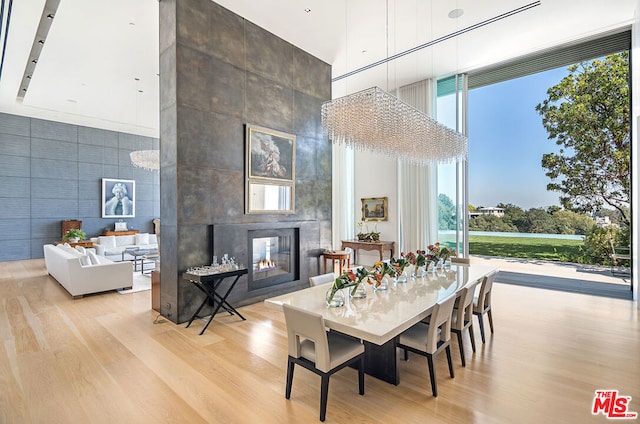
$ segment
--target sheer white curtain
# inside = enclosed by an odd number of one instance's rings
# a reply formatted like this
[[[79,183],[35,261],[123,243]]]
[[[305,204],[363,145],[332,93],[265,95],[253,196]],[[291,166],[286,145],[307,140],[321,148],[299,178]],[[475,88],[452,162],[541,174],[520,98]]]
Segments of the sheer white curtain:
[[[406,163],[398,160],[398,236],[399,245],[396,251],[413,251],[426,248],[432,238],[437,236],[438,221],[436,165],[419,166]],[[399,98],[408,104],[430,115],[432,110],[432,80],[424,80],[413,84],[402,87],[398,91]]]
[[[354,174],[355,170],[354,163],[355,157],[353,149],[340,145],[333,144],[332,149],[332,241],[334,249],[341,249],[341,240],[347,240],[353,238],[355,233],[355,225],[354,218],[355,214],[354,197],[355,178]]]

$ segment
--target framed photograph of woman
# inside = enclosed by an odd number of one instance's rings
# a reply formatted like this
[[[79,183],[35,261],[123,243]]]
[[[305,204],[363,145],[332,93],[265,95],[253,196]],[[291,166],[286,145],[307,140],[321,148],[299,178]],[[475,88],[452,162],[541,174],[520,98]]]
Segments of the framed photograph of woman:
[[[248,124],[246,126],[246,167],[248,174],[248,179],[265,179],[274,180],[282,182],[293,182],[295,178],[295,145],[296,139],[295,135],[285,133],[279,131]]]
[[[114,179],[102,178],[102,218],[131,218],[135,217],[135,180],[130,180]]]
[[[388,220],[388,197],[382,197],[380,198],[362,198],[362,221],[384,221]]]

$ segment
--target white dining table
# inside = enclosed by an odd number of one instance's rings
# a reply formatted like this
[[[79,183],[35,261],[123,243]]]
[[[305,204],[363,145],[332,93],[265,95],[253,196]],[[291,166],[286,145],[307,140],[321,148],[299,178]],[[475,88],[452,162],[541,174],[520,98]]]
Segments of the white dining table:
[[[326,327],[361,340],[365,345],[365,365],[367,373],[396,385],[399,381],[395,343],[395,338],[404,331],[430,315],[435,303],[457,292],[469,283],[483,278],[490,273],[497,272],[496,268],[479,265],[460,265],[452,265],[450,269],[427,273],[419,278],[408,278],[406,283],[392,283],[386,291],[374,291],[371,286],[367,286],[367,296],[362,299],[350,299],[348,295],[349,288],[345,289],[345,304],[340,307],[327,307],[325,303],[326,294],[333,284],[331,283],[311,287],[264,300],[265,306],[282,311],[282,304],[286,303],[323,316]]]

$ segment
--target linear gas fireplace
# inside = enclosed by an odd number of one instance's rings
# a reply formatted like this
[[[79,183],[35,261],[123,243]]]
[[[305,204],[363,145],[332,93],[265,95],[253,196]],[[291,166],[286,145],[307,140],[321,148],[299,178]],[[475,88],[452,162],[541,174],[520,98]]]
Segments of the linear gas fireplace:
[[[296,280],[298,273],[298,249],[299,245],[298,236],[299,232],[297,228],[286,228],[282,229],[248,230],[248,250],[249,256],[248,290],[255,290]]]

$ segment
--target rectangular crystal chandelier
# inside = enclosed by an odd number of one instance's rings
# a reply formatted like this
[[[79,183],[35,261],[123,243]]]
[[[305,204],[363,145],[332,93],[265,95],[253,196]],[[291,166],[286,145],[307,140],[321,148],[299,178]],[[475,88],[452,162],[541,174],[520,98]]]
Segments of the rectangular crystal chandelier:
[[[138,151],[134,151],[130,152],[130,158],[133,165],[140,168],[151,171],[160,169],[160,165],[159,150],[142,150]]]
[[[377,87],[373,87],[353,94],[322,103],[322,124],[324,132],[335,144],[343,144],[355,149],[372,151],[419,165],[445,163],[466,160],[468,152],[468,141],[467,137],[441,124],[424,113]]]

